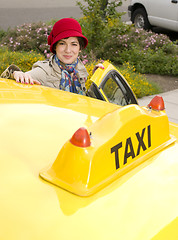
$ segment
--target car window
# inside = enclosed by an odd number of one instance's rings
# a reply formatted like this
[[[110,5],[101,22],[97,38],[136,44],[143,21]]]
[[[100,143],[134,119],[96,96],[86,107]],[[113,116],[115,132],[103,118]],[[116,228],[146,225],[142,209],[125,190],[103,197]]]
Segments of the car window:
[[[134,94],[129,85],[121,74],[117,71],[113,69],[108,72],[101,78],[96,80],[97,84],[93,81],[92,82],[87,92],[87,96],[105,101],[107,101],[118,105],[123,106],[130,104],[138,104],[137,100]]]
[[[117,71],[113,70],[109,72],[102,81],[99,87],[99,89],[103,89],[102,90],[109,102],[123,106],[130,104],[138,104],[138,103],[132,91],[127,83],[124,79]]]
[[[109,77],[105,83],[102,89],[106,97],[108,98],[109,102],[123,106],[128,104],[127,103],[127,102],[123,93],[121,89],[115,80],[111,77]]]
[[[87,92],[87,96],[101,100],[105,101],[105,100],[99,89],[97,85],[93,82],[90,86],[90,87]]]

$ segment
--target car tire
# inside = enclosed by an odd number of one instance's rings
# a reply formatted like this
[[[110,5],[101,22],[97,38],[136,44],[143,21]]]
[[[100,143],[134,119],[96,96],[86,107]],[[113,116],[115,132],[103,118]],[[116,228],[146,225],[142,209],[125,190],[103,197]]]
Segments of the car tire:
[[[132,15],[132,21],[136,28],[142,28],[146,30],[152,29],[151,28],[151,26],[148,19],[147,14],[145,10],[146,9],[140,8],[139,8],[135,10]]]

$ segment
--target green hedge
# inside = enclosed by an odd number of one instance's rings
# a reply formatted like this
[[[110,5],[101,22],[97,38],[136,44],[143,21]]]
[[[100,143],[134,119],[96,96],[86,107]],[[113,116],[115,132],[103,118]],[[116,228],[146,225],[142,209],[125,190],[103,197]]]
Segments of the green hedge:
[[[43,60],[45,59],[44,55],[42,55],[38,53],[32,51],[30,52],[14,52],[7,50],[9,49],[0,48],[0,75],[9,65],[13,64],[17,65],[23,72],[27,71],[31,69],[33,64],[39,60]]]

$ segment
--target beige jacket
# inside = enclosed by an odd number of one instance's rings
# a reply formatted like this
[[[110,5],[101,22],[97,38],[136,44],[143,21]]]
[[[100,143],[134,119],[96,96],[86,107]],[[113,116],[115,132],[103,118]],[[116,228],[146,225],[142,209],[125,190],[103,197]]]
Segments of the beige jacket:
[[[36,62],[34,65],[33,64],[32,70],[28,71],[32,78],[39,81],[42,85],[55,88],[59,88],[59,84],[61,79],[61,71],[59,67],[55,61],[54,56],[55,55],[51,56],[49,60],[41,61]],[[82,91],[85,86],[85,81],[87,80],[88,74],[86,69],[82,62],[79,60],[76,70],[77,70],[80,78],[80,82],[82,87]]]

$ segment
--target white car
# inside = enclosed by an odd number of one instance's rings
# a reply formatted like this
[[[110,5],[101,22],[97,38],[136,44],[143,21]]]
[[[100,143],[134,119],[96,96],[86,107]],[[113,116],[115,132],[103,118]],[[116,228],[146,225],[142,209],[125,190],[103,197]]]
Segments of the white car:
[[[178,0],[132,0],[130,5],[128,7],[128,14],[132,22],[133,23],[134,23],[137,28],[151,29],[153,26],[158,27],[164,28],[173,31],[178,32]]]

